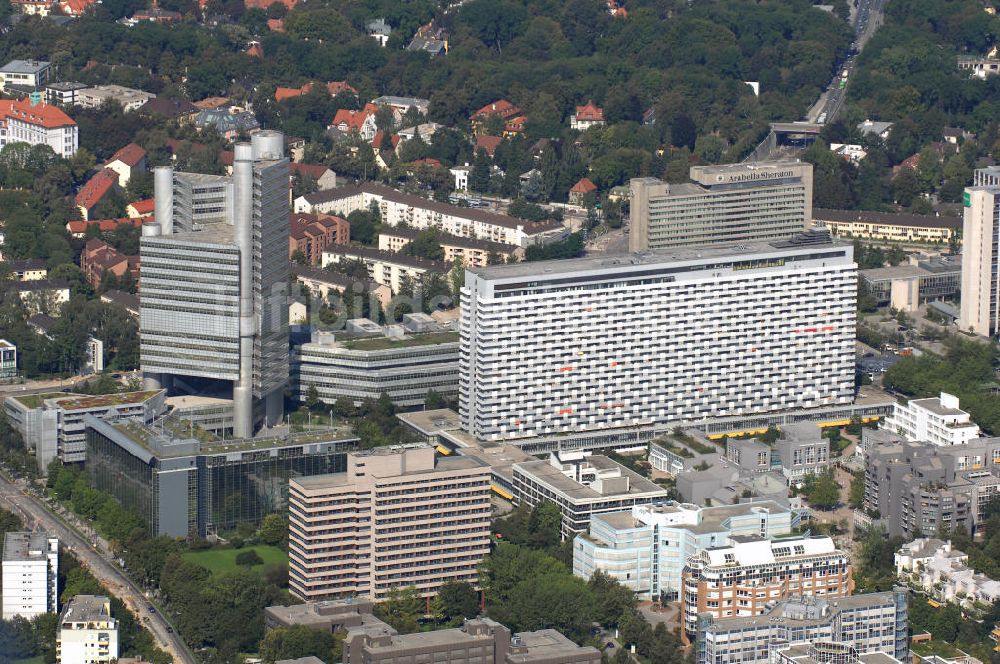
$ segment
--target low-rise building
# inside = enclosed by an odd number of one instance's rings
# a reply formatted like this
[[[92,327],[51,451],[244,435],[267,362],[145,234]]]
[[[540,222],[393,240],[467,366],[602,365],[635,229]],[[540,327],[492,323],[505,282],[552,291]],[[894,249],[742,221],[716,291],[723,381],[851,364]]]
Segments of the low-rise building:
[[[847,645],[859,654],[881,653],[904,662],[909,662],[907,594],[903,588],[889,592],[871,593],[834,598],[798,597],[779,601],[757,616],[720,618],[708,612],[698,620],[695,659],[696,664],[712,664],[731,662],[746,664],[770,664],[775,649],[831,642]]]
[[[15,59],[0,67],[0,92],[9,92],[11,86],[27,90],[37,90],[45,86],[50,77],[51,69],[51,63],[46,61],[32,60],[23,60]]]
[[[480,618],[466,621],[462,627],[403,635],[399,635],[384,629],[350,629],[344,644],[344,664],[417,664],[423,662],[477,664],[598,664],[601,660],[601,651],[589,646],[579,646],[556,630],[550,629],[512,634],[508,628],[488,618]]]
[[[58,6],[57,0],[11,0],[11,7],[16,10],[25,15],[49,16]]]
[[[300,252],[311,266],[321,263],[323,250],[332,245],[346,245],[350,243],[350,226],[346,219],[332,215],[301,213],[291,213],[290,217],[289,238],[289,258],[293,258],[296,252]]]
[[[562,514],[561,534],[565,538],[571,538],[588,530],[592,515],[623,511],[639,505],[647,505],[666,500],[668,493],[666,489],[605,456],[575,451],[561,451],[551,452],[548,459],[518,463],[513,466],[513,493],[515,502],[533,507],[549,500],[558,506]]]
[[[387,106],[392,108],[402,116],[411,108],[415,108],[419,114],[425,115],[429,112],[430,100],[422,98],[390,95],[385,95],[373,99],[371,103],[377,106]]]
[[[781,472],[790,485],[800,485],[807,477],[825,473],[830,467],[829,439],[823,437],[820,427],[810,421],[782,426],[778,439],[772,445],[772,455],[776,455]]]
[[[454,206],[400,191],[375,183],[366,182],[356,186],[345,186],[305,195],[294,200],[295,212],[317,212],[347,216],[352,212],[369,210],[373,204],[379,208],[384,228],[406,226],[419,230],[435,228],[447,234],[525,247],[558,239],[563,233],[563,224],[553,221],[532,222],[475,208]]]
[[[91,238],[86,244],[80,255],[80,268],[86,280],[96,292],[102,289],[105,280],[111,277],[121,286],[137,286],[139,281],[139,256],[127,256],[102,240]]]
[[[311,601],[290,606],[278,605],[266,607],[264,611],[265,627],[267,631],[279,628],[287,628],[295,626],[304,626],[321,631],[336,632],[356,627],[379,626],[386,624],[374,617],[373,613],[374,603],[368,599],[349,597],[344,599],[336,600]]]
[[[118,622],[111,614],[111,603],[107,596],[77,595],[66,604],[60,616],[56,640],[56,660],[61,664],[109,664],[118,660]]]
[[[75,203],[83,221],[90,220],[94,210],[118,185],[118,173],[109,168],[104,168],[91,177],[84,185],[75,197]]]
[[[707,613],[716,618],[759,616],[776,602],[798,596],[830,599],[849,596],[853,591],[852,569],[849,554],[836,548],[831,537],[794,537],[768,540],[757,537],[734,538],[734,544],[702,550],[688,559],[682,574],[682,623],[684,632],[693,636],[697,631],[700,616]]]
[[[463,266],[485,266],[491,263],[508,262],[512,258],[516,260],[524,257],[524,250],[519,246],[442,233],[438,233],[437,240],[444,253],[443,262],[452,264],[461,259]],[[380,230],[378,248],[383,251],[398,252],[418,236],[420,231],[403,227]]]
[[[66,229],[74,238],[83,239],[87,237],[87,232],[91,227],[95,227],[99,230],[101,234],[110,233],[114,233],[119,226],[125,224],[140,228],[142,224],[142,218],[136,217],[127,217],[123,218],[79,220],[72,220],[67,222]]]
[[[100,108],[109,103],[116,103],[126,112],[137,110],[157,95],[154,94],[113,84],[106,84],[77,90],[75,103],[85,108]]]
[[[105,167],[115,171],[118,175],[118,183],[120,187],[126,187],[133,174],[146,171],[146,153],[144,149],[135,143],[131,143],[118,150],[105,165]]]
[[[139,318],[139,298],[134,294],[118,290],[108,290],[100,295],[100,300],[107,304],[112,304],[120,306],[133,318]]]
[[[346,332],[314,332],[311,342],[295,347],[292,355],[290,377],[292,394],[305,402],[313,390],[321,401],[331,405],[339,399],[347,399],[358,407],[367,399],[376,400],[384,393],[398,406],[406,408],[423,405],[429,390],[447,398],[454,398],[458,393],[459,333],[431,321],[429,325],[421,321],[424,315],[405,314],[401,325],[381,327],[371,321],[349,321]],[[361,328],[359,322],[367,323],[362,334],[353,334],[349,330]],[[368,329],[379,331],[373,335]]]
[[[59,540],[42,531],[34,532],[7,532],[4,537],[2,564],[2,612],[0,618],[10,621],[17,615],[29,620],[36,616],[58,611],[58,564]]]
[[[916,311],[920,304],[930,301],[957,297],[960,291],[962,262],[961,256],[942,256],[918,261],[912,264],[860,270],[859,275],[867,291],[876,301],[879,306],[887,305],[895,309],[910,312]]]
[[[982,57],[958,57],[957,64],[959,70],[968,72],[970,77],[974,77],[983,80],[1000,72],[1000,58]]]
[[[589,532],[576,535],[573,546],[573,572],[578,576],[588,579],[597,571],[602,571],[637,593],[642,599],[655,598],[667,601],[679,598],[682,585],[682,574],[686,560],[704,550],[733,543],[732,537],[743,536],[775,537],[788,534],[799,525],[799,514],[773,501],[761,501],[714,507],[671,502],[633,507],[631,511],[593,515]]]
[[[603,109],[595,105],[592,101],[588,101],[584,106],[576,106],[575,111],[570,118],[570,125],[573,130],[584,131],[593,126],[603,126],[605,122]]]
[[[968,610],[980,605],[992,606],[1000,597],[1000,582],[977,572],[968,565],[968,555],[952,547],[951,541],[942,541],[937,539],[919,538],[901,547],[894,555],[896,570],[900,582],[914,587],[940,602],[955,602]]]
[[[389,447],[382,447],[347,455],[347,473],[291,478],[289,485],[289,579],[291,592],[305,600],[359,596],[382,602],[393,588],[414,586],[422,596],[434,596],[447,581],[462,581],[477,584],[477,566],[489,550],[490,528],[490,466],[475,457],[452,456],[436,458],[434,447],[424,443]]]
[[[929,215],[905,214],[850,210],[838,210],[815,208],[813,212],[813,222],[822,224],[835,236],[853,238],[871,239],[892,242],[947,244],[955,235],[961,227],[962,219]]]
[[[980,428],[972,421],[969,413],[960,409],[959,397],[943,392],[936,398],[912,399],[905,404],[897,403],[892,414],[882,423],[881,427],[900,435],[910,442],[927,442],[941,446],[962,445],[980,437]]]
[[[699,440],[693,436],[693,432],[686,431],[679,434],[665,435],[653,441],[649,448],[648,461],[654,469],[664,472],[676,477],[683,473],[693,471],[699,468],[709,467],[719,462],[721,455],[720,449],[705,438]]]
[[[23,259],[17,260],[6,261],[6,267],[14,278],[19,281],[24,281],[43,280],[47,278],[48,274],[47,264],[45,260],[41,259]]]
[[[69,301],[70,291],[68,282],[57,279],[39,279],[30,281],[14,282],[6,285],[8,289],[17,292],[29,316],[39,313],[45,313],[55,317],[59,315],[62,305]]]
[[[857,129],[863,137],[872,136],[883,140],[887,140],[894,124],[890,122],[878,121],[867,119],[857,125]]]
[[[5,380],[10,380],[16,377],[17,373],[17,349],[16,345],[4,339],[0,339],[0,379]]]
[[[47,102],[51,104],[57,104],[63,106],[67,106],[76,105],[79,91],[90,87],[86,84],[77,82],[65,81],[58,82],[50,82],[45,85],[45,97]]]
[[[290,264],[291,274],[299,284],[308,288],[313,296],[328,302],[331,293],[338,294],[342,297],[355,298],[374,297],[377,304],[384,308],[392,298],[392,293],[389,287],[373,281],[359,280],[347,275],[330,270],[295,264]],[[364,305],[363,300],[359,305],[359,311]]]
[[[355,246],[337,245],[328,247],[322,252],[321,267],[326,268],[332,265],[341,265],[352,262],[360,262],[364,264],[368,272],[369,279],[390,289],[393,294],[398,294],[420,283],[424,275],[428,273],[446,274],[451,268],[446,263],[408,255]]]
[[[165,410],[165,391],[130,392],[106,395],[86,395],[61,392],[11,396],[4,399],[4,408],[10,425],[21,434],[28,450],[33,452],[41,474],[46,474],[49,463],[56,457],[64,463],[83,463],[86,459],[86,436],[84,419],[87,415],[110,421],[132,419],[150,422]]]

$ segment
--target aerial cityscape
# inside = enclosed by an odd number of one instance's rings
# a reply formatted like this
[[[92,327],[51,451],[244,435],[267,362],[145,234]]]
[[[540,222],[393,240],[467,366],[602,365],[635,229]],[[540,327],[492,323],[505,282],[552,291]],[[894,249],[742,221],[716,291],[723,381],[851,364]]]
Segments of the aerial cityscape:
[[[1000,0],[0,0],[0,664],[1000,664]]]

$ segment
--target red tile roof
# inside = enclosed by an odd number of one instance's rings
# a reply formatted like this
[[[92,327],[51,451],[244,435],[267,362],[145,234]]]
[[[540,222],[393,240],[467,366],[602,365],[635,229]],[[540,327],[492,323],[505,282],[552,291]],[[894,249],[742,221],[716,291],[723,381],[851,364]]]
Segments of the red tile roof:
[[[152,214],[155,209],[155,200],[151,198],[133,202],[129,204],[135,211],[137,214],[141,215]]]
[[[505,125],[505,132],[512,133],[519,133],[524,130],[527,119],[525,116],[518,116],[507,121]]]
[[[473,114],[472,119],[485,119],[492,115],[498,114],[506,120],[522,114],[522,110],[507,100],[502,99],[485,106],[480,109]]]
[[[34,105],[27,99],[13,101],[9,100],[0,100],[0,118],[7,119],[16,119],[26,123],[51,129],[77,125],[67,114],[57,107],[40,102]]]
[[[82,14],[91,6],[97,2],[97,0],[61,0],[60,4],[60,8],[64,14],[78,16]]]
[[[130,167],[134,167],[141,162],[146,155],[145,149],[134,143],[130,143],[117,151],[108,162],[120,161]]]
[[[331,81],[326,84],[327,91],[332,97],[342,92],[349,92],[356,96],[358,95],[358,91],[346,81]]]
[[[101,232],[112,232],[120,225],[126,224],[141,228],[142,223],[148,219],[140,218],[118,218],[116,219],[106,219],[85,221],[83,220],[74,220],[67,222],[66,227],[67,231],[74,235],[81,235],[86,233],[88,227],[96,225]]]
[[[477,152],[481,149],[485,150],[490,157],[493,157],[496,149],[502,141],[501,137],[485,135],[476,137],[475,151]]]
[[[118,181],[118,175],[112,169],[103,169],[93,176],[82,188],[75,198],[75,204],[89,211],[101,201]]]
[[[301,88],[277,87],[274,95],[275,101],[280,102],[290,98],[293,98],[307,94],[312,90],[313,85],[311,82],[304,84]]]
[[[432,158],[423,158],[411,162],[411,166],[418,167],[424,165],[435,168],[443,166],[442,164],[438,159]]]
[[[591,122],[604,121],[603,109],[594,105],[592,101],[588,101],[585,105],[576,107],[576,121],[586,121]]]
[[[585,177],[579,180],[569,191],[573,193],[580,193],[587,194],[598,190],[597,186],[591,181]]]
[[[335,115],[332,124],[339,128],[344,127],[358,131],[361,129],[367,117],[364,111],[354,111],[346,109],[339,109]]]
[[[297,4],[297,0],[244,0],[244,5],[246,9],[257,8],[266,10],[269,6],[275,2],[280,2],[285,5],[288,9],[292,9]]]
[[[371,144],[378,149],[380,149],[385,135],[383,131],[377,130],[373,138]],[[393,150],[397,147],[401,139],[398,134],[393,134],[391,137],[391,143]]]
[[[267,25],[269,30],[275,32],[285,32],[284,21],[281,19],[267,19]]]
[[[329,169],[328,167],[320,164],[294,163],[290,163],[289,166],[291,171],[299,175],[306,175],[318,181]]]
[[[246,52],[247,55],[252,57],[263,58],[264,53],[262,46],[259,42],[252,42]]]

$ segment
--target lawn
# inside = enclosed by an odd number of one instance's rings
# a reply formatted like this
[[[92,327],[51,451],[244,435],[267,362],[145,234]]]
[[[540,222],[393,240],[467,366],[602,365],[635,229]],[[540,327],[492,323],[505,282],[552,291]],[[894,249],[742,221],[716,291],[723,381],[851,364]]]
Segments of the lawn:
[[[12,660],[10,664],[44,664],[44,657],[41,655],[31,658],[16,660]]]
[[[235,559],[239,552],[254,550],[263,561],[263,565],[257,565],[251,568],[260,571],[264,566],[274,564],[287,565],[287,554],[277,547],[265,545],[255,545],[239,549],[227,548],[221,548],[182,553],[182,557],[186,560],[197,564],[208,569],[214,573],[218,573],[237,569]]]

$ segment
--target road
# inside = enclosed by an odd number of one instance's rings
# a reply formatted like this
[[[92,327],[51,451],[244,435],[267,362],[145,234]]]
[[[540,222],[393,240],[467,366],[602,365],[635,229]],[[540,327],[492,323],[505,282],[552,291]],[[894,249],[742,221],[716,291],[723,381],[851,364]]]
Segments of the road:
[[[822,124],[833,122],[839,113],[847,96],[846,86],[855,69],[858,54],[872,37],[882,22],[883,10],[887,0],[860,0],[855,13],[855,41],[850,55],[838,69],[826,91],[820,96],[820,102],[811,110],[809,119]]]
[[[110,557],[97,551],[87,539],[49,511],[39,499],[27,493],[23,487],[16,485],[0,473],[0,503],[10,507],[24,519],[28,527],[39,527],[59,538],[61,545],[69,550],[106,588],[123,601],[139,622],[150,631],[159,647],[172,656],[175,663],[184,664],[197,664],[161,613],[148,613],[149,604],[140,589],[116,566],[110,561]]]

